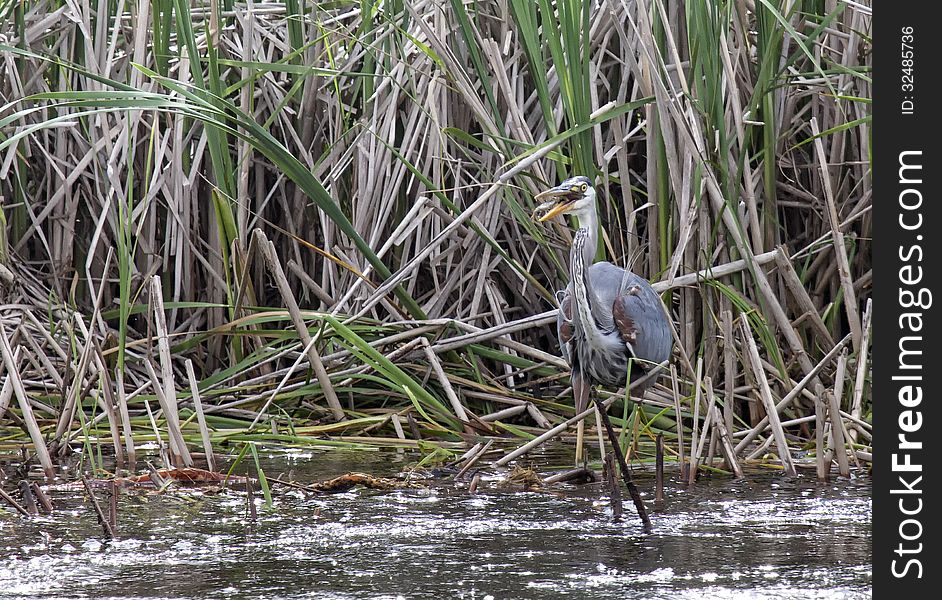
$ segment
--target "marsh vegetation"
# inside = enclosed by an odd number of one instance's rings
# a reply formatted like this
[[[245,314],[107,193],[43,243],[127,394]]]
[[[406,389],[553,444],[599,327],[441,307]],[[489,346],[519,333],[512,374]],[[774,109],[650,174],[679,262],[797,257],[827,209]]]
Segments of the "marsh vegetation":
[[[486,437],[530,440],[574,417],[568,374],[555,346],[555,291],[566,285],[569,229],[532,221],[533,194],[574,173],[596,180],[605,231],[601,255],[650,279],[673,315],[676,335],[673,365],[638,403],[613,390],[613,420],[631,462],[653,461],[655,435],[664,435],[669,460],[687,461],[702,471],[735,473],[734,463],[756,462],[785,471],[815,464],[821,477],[870,459],[869,335],[871,318],[870,3],[811,0],[573,0],[286,2],[82,2],[0,2],[0,224],[0,444],[54,475],[57,457],[78,449],[93,472],[113,453],[117,470],[128,469],[144,448],[157,448],[166,466],[203,464],[215,453],[253,452],[256,444],[322,449],[411,447],[445,461]]]

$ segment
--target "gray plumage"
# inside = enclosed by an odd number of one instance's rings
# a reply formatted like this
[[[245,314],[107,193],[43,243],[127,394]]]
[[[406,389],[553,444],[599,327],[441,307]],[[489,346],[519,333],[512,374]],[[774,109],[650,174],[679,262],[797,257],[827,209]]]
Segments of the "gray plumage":
[[[660,298],[647,280],[631,272],[604,261],[594,262],[598,240],[598,224],[595,205],[595,191],[586,177],[570,178],[559,186],[538,195],[538,199],[549,197],[554,199],[541,205],[537,211],[548,210],[542,221],[558,214],[572,214],[578,217],[580,228],[575,234],[570,255],[570,285],[556,295],[560,302],[557,331],[561,354],[571,367],[573,388],[577,412],[587,407],[590,387],[594,383],[616,388],[626,385],[629,359],[633,359],[631,381],[637,381],[651,367],[668,359],[672,349],[672,337],[667,315]]]

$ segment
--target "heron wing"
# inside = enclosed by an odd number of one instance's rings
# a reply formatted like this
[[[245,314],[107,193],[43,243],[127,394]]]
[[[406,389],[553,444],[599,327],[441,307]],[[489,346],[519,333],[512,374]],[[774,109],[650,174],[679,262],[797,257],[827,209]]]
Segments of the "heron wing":
[[[601,306],[611,308],[610,315],[611,331],[617,331],[636,359],[652,363],[659,363],[669,358],[672,345],[672,338],[669,323],[661,299],[645,278],[607,262],[600,262],[592,265],[589,271],[592,286]]]

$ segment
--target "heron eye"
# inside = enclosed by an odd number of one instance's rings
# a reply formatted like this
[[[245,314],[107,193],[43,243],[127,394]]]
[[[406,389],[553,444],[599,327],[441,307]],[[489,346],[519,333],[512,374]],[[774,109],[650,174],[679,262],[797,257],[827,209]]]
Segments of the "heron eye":
[[[586,191],[588,186],[586,186],[588,185],[583,183],[581,186],[581,191],[584,192]]]

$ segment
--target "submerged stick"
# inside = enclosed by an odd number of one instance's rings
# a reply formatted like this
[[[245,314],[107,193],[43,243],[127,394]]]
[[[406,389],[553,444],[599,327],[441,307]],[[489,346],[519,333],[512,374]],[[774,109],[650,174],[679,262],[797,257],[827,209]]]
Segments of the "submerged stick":
[[[466,463],[455,477],[456,480],[460,480],[470,469],[488,450],[494,442],[494,439],[489,439],[473,456],[469,457]]]
[[[658,503],[663,502],[664,498],[664,492],[663,488],[664,478],[664,441],[662,433],[658,433],[656,437],[656,481],[655,502]]]
[[[29,482],[25,480],[20,480],[20,489],[23,500],[26,505],[26,508],[30,515],[36,515],[39,513]]]
[[[618,439],[612,426],[606,409],[596,397],[594,403],[601,416],[603,424],[607,430],[612,447],[612,452],[618,461],[622,476],[646,532],[651,532],[651,523],[637,487],[635,486],[630,472],[619,444]]]
[[[32,492],[39,504],[40,509],[43,514],[51,514],[53,511],[53,505],[40,486],[35,482],[31,482],[31,488]]]
[[[613,453],[610,453],[605,456],[604,461],[605,481],[609,491],[609,497],[614,519],[619,521],[623,513],[622,501],[616,473],[615,457]]]
[[[81,474],[80,478],[87,493],[91,501],[92,506],[95,513],[106,537],[112,539],[116,538],[114,529],[111,526],[111,522],[104,513],[90,484],[84,474]]]
[[[115,479],[112,479],[110,483],[109,511],[108,516],[109,522],[112,532],[117,532],[117,501],[120,491],[120,487]]]

